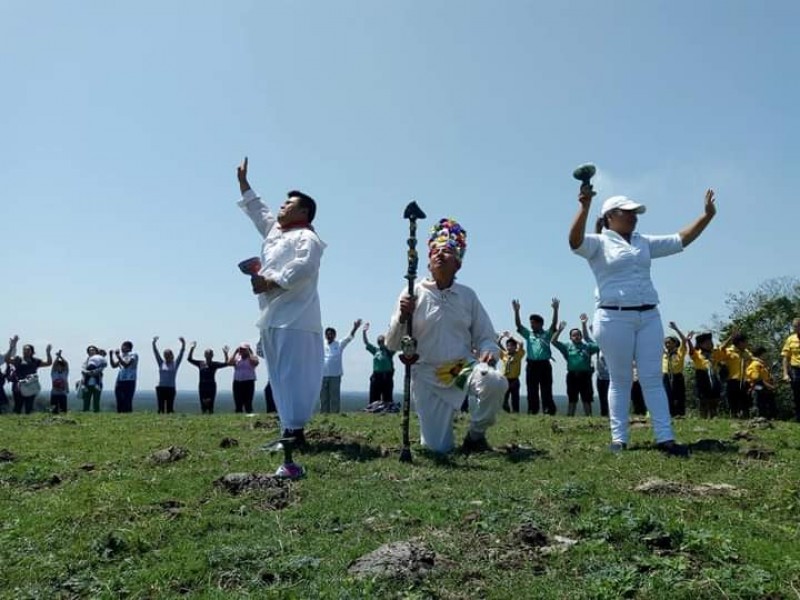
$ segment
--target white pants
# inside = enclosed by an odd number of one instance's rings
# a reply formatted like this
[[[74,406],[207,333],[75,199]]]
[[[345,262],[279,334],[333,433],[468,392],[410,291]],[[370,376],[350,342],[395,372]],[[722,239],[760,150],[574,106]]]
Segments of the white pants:
[[[320,395],[323,361],[323,343],[321,334],[307,331],[279,328],[261,329],[261,342],[276,405],[282,429],[297,429],[304,428],[311,417]]]
[[[664,332],[659,311],[655,309],[640,312],[597,309],[594,318],[593,331],[597,342],[606,360],[610,377],[609,399],[609,410],[612,441],[629,443],[629,414],[631,390],[633,379],[632,365],[635,360],[646,405],[650,414],[656,443],[674,440],[670,419],[668,401],[662,380],[661,362]]]
[[[431,379],[415,368],[415,375],[412,379],[411,392],[419,419],[421,444],[437,453],[446,453],[454,448],[453,429],[453,421],[455,414],[459,409],[465,395],[470,394],[470,432],[484,434],[490,425],[492,425],[501,406],[508,382],[498,371],[485,364],[475,366],[463,391],[454,386],[446,387],[433,383]],[[424,365],[419,365],[424,370]]]

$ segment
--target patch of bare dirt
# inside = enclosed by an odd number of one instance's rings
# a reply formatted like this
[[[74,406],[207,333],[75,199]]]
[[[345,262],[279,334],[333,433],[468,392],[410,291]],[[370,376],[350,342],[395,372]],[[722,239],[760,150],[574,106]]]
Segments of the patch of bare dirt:
[[[226,437],[221,440],[220,445],[221,448],[226,449],[238,446],[240,442],[234,438]]]
[[[17,460],[17,456],[11,451],[7,449],[0,449],[0,462],[12,462]]]
[[[222,488],[234,495],[250,492],[256,493],[259,500],[259,507],[265,510],[280,510],[286,508],[295,501],[293,483],[286,479],[276,477],[272,474],[260,473],[230,473],[216,480],[213,485]]]

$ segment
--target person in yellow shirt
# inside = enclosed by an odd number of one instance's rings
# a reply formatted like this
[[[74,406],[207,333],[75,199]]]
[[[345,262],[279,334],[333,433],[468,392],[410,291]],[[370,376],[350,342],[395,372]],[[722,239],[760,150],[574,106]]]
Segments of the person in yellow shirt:
[[[695,370],[695,386],[698,399],[698,408],[701,418],[712,418],[716,417],[721,396],[722,387],[718,371],[719,364],[724,357],[724,353],[719,349],[714,347],[713,337],[710,332],[699,333],[694,339],[694,332],[689,332],[686,337],[688,351]],[[691,343],[693,337],[696,344]]]
[[[789,335],[784,344],[781,354],[783,358],[783,377],[784,381],[791,383],[796,421],[800,422],[800,318],[795,318],[792,322],[792,327],[793,333]]]
[[[721,348],[726,355],[722,361],[728,370],[728,379],[726,385],[726,394],[731,416],[744,419],[749,418],[751,402],[746,383],[746,368],[753,356],[748,349],[748,341],[746,335],[735,330],[730,337],[722,344]]]
[[[764,346],[759,346],[752,350],[752,359],[746,368],[746,378],[749,385],[749,391],[755,403],[759,416],[769,419],[774,419],[777,415],[777,409],[774,392],[775,387],[769,367],[765,359],[766,349]]]
[[[662,359],[663,382],[667,395],[671,417],[686,416],[686,395],[684,375],[684,367],[687,349],[687,340],[674,321],[670,321],[669,326],[678,336],[669,336],[665,338]]]
[[[500,347],[500,359],[503,363],[503,374],[508,382],[508,388],[504,396],[503,409],[507,412],[520,413],[520,380],[522,360],[525,355],[525,351],[514,337],[511,336],[510,332],[506,331],[500,337],[498,343]]]

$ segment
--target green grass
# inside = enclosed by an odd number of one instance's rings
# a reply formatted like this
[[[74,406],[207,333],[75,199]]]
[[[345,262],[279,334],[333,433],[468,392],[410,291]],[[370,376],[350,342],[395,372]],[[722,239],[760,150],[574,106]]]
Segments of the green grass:
[[[0,463],[0,598],[443,598],[798,598],[800,587],[800,425],[782,422],[769,429],[751,428],[752,440],[738,441],[726,451],[696,451],[690,460],[669,459],[652,448],[650,427],[633,429],[633,449],[617,456],[606,451],[609,434],[603,419],[502,416],[489,435],[497,451],[486,455],[435,457],[414,446],[414,464],[397,461],[400,416],[346,415],[315,419],[309,429],[311,448],[296,455],[310,474],[289,487],[288,503],[275,505],[266,491],[233,495],[213,483],[228,472],[273,472],[280,459],[260,448],[278,429],[268,417],[132,414],[66,415],[72,423],[41,415],[0,417],[0,448],[12,451],[17,460]],[[347,574],[350,562],[388,542],[419,539],[437,554],[438,569],[423,579],[357,580]],[[653,476],[682,483],[726,483],[741,491],[733,496],[647,495],[633,488]],[[742,422],[684,419],[675,423],[679,438],[690,443],[705,438],[732,441],[732,433],[747,426]],[[563,552],[544,553],[516,535],[522,525],[534,525],[551,539],[558,534],[578,541]],[[186,459],[157,465],[148,458],[154,451],[173,445],[188,449]],[[774,451],[763,459],[746,458],[743,452],[752,447]],[[219,443],[225,437],[237,438],[239,445],[224,450]],[[456,424],[459,440],[467,425],[463,419]],[[515,443],[524,449],[510,452],[504,446]],[[270,428],[252,427],[257,420]]]

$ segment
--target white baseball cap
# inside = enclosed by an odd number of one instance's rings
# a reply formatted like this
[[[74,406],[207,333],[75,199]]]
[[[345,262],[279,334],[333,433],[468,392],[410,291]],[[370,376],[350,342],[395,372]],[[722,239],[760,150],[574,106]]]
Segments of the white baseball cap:
[[[601,215],[604,216],[611,211],[617,209],[633,211],[637,214],[642,214],[646,212],[646,206],[636,202],[625,196],[612,196],[604,201],[601,210]]]

